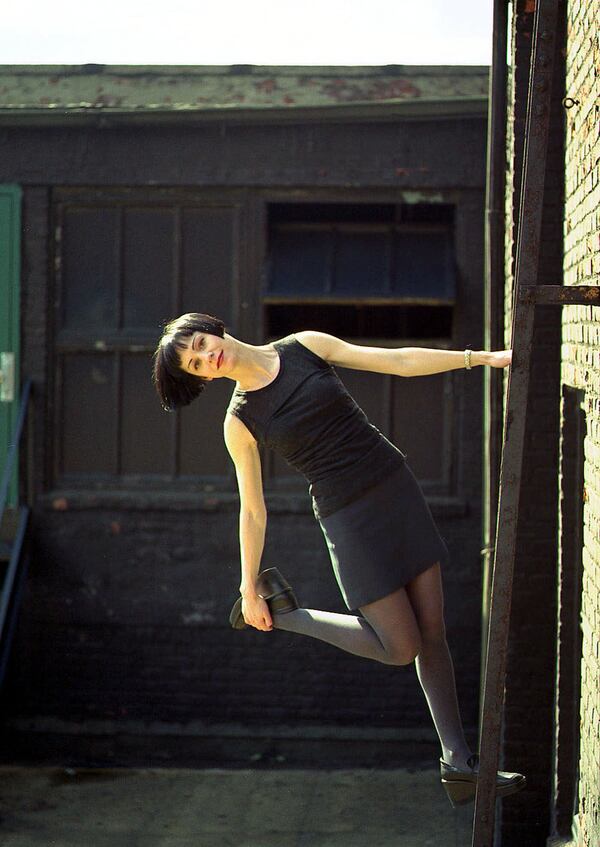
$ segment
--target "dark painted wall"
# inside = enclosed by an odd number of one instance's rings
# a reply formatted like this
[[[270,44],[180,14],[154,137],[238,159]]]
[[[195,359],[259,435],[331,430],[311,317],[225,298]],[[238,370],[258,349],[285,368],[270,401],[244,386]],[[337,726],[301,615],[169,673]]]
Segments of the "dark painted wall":
[[[430,720],[413,669],[389,668],[345,655],[328,646],[283,634],[234,633],[227,628],[227,614],[239,584],[235,496],[191,493],[65,492],[51,489],[48,382],[53,370],[51,232],[50,210],[53,187],[70,185],[193,186],[213,185],[243,189],[257,205],[262,197],[325,196],[332,189],[400,202],[404,191],[426,192],[456,204],[457,260],[461,268],[454,331],[457,346],[482,344],[483,196],[485,161],[485,121],[473,119],[374,124],[112,129],[9,129],[0,131],[0,180],[24,185],[22,322],[23,370],[35,380],[36,494],[32,564],[3,709],[14,750],[31,729],[92,735],[94,721],[117,721],[121,733],[132,720],[191,727],[200,735],[204,724],[232,723],[249,725],[310,724],[430,728]],[[452,495],[431,503],[451,552],[452,564],[445,575],[447,622],[465,720],[470,727],[476,724],[478,695],[480,578],[481,372],[455,374],[456,424]],[[270,516],[264,565],[282,565],[305,605],[343,610],[318,527],[310,513],[306,494],[269,497]],[[244,284],[256,304],[260,279],[260,248],[253,240],[247,246]],[[155,728],[148,724],[143,754],[151,762]],[[258,340],[256,321],[246,318],[245,338]]]
[[[270,126],[230,126],[226,124],[201,127],[87,128],[8,128],[0,129],[0,177],[3,181],[16,180],[25,185],[155,185],[286,186],[399,187],[439,189],[456,187],[481,190],[484,180],[485,154],[485,123],[480,117],[363,124],[325,124]]]

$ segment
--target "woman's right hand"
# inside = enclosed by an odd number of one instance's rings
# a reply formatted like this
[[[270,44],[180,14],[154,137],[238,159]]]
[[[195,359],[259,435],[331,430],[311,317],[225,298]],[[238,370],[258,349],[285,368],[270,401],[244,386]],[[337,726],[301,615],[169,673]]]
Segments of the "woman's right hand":
[[[266,601],[257,594],[245,594],[242,599],[242,612],[245,622],[249,625],[261,631],[271,631],[273,627],[271,615]]]

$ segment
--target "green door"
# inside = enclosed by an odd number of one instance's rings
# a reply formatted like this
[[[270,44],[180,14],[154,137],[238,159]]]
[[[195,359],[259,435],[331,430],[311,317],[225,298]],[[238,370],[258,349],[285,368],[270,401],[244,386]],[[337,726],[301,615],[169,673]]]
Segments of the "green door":
[[[18,411],[19,387],[19,354],[20,250],[20,224],[21,190],[17,185],[0,185],[0,475],[3,471]],[[9,505],[16,505],[18,480],[16,474],[9,492]]]

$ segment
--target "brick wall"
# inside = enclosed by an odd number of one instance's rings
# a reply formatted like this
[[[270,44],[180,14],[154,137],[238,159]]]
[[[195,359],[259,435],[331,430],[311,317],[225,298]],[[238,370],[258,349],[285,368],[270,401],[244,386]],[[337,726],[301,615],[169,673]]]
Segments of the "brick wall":
[[[518,527],[507,669],[502,756],[506,770],[522,770],[528,778],[528,790],[503,803],[499,815],[502,847],[544,847],[550,827],[550,808],[556,629],[557,507],[560,376],[560,311],[551,307],[537,307],[535,316],[531,379],[529,388],[520,515]],[[512,296],[521,181],[534,5],[530,0],[518,0],[514,7],[511,44],[512,56],[508,104],[508,164],[507,183],[505,329],[507,346],[511,343]],[[561,103],[564,71],[557,51],[542,222],[539,279],[540,284],[555,284],[562,275],[563,113]]]
[[[599,736],[600,708],[599,666],[600,662],[600,311],[598,307],[574,306],[562,309],[562,380],[565,385],[583,390],[583,404],[587,425],[584,447],[584,483],[581,617],[582,639],[580,725],[578,846],[591,847],[600,843],[600,740]],[[598,132],[600,93],[598,70],[600,66],[600,44],[598,30],[600,7],[598,0],[572,0],[568,5],[566,65],[566,94],[580,102],[567,111],[565,164],[564,281],[566,285],[599,285],[600,259],[600,142]]]

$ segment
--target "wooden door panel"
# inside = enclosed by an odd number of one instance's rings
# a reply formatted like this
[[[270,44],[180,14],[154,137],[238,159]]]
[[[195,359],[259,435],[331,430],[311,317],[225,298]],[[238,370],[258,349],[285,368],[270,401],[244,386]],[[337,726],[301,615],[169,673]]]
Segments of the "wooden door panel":
[[[237,309],[237,280],[239,259],[238,212],[235,207],[212,207],[208,208],[185,208],[182,212],[182,265],[183,271],[181,312],[203,312],[221,318],[229,329],[235,325]]]
[[[161,409],[151,381],[152,357],[163,323],[184,311],[204,311],[219,315],[231,329],[238,323],[242,200],[230,192],[210,192],[115,189],[56,191],[56,254],[57,286],[55,333],[57,358],[55,444],[57,480],[79,480],[79,485],[94,484],[94,477],[111,478],[119,486],[154,476],[172,481],[202,477],[231,481],[230,463],[222,440],[222,421],[232,385],[214,383],[192,406],[170,416]]]
[[[123,290],[122,321],[125,328],[144,328],[154,330],[170,312],[172,291],[177,271],[175,266],[178,237],[178,223],[175,209],[147,208],[131,208],[124,210],[123,233]]]

